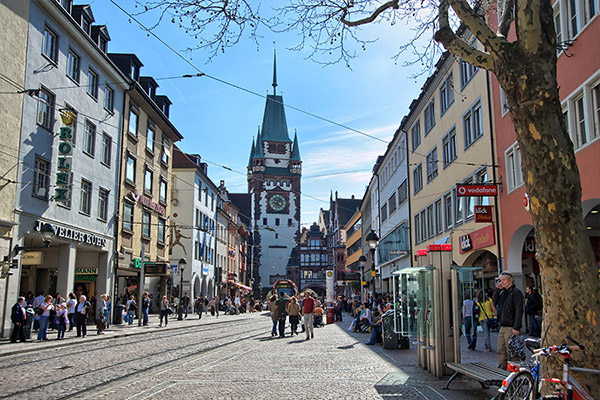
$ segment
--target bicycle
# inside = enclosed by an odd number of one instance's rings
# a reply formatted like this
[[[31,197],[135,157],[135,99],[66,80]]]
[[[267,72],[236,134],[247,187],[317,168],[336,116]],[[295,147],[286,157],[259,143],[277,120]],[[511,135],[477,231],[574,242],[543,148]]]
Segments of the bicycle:
[[[585,350],[585,347],[567,335],[566,339],[575,345],[569,346],[565,344],[557,346],[552,346],[536,349],[536,344],[539,344],[539,340],[526,339],[526,346],[532,353],[533,364],[509,364],[508,369],[511,373],[503,382],[502,386],[499,390],[498,400],[595,400],[570,374],[570,371],[596,374],[600,374],[600,370],[570,366],[571,351]],[[563,378],[541,378],[541,356],[552,357],[561,361],[563,365]],[[556,392],[551,395],[542,397],[540,391],[543,382],[556,383]],[[556,356],[561,356],[562,360]]]

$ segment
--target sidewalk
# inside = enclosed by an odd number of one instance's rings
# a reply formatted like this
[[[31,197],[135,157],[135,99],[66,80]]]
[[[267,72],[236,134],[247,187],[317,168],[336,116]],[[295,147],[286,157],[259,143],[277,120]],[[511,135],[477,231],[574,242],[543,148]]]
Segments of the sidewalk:
[[[64,347],[84,342],[91,342],[99,340],[146,334],[150,332],[166,331],[184,329],[195,326],[204,325],[211,325],[218,324],[245,316],[247,314],[231,315],[224,315],[222,312],[219,317],[213,316],[209,314],[203,314],[200,320],[197,314],[188,314],[188,318],[181,321],[177,321],[177,314],[173,314],[169,318],[169,322],[167,326],[159,327],[159,318],[158,314],[149,314],[149,326],[138,326],[137,318],[132,326],[126,323],[118,324],[111,324],[109,328],[104,330],[105,335],[97,335],[95,324],[87,324],[87,337],[76,337],[76,329],[66,333],[63,340],[56,340],[57,330],[49,330],[47,335],[48,341],[37,341],[37,332],[31,332],[31,338],[25,343],[11,343],[8,338],[0,338],[0,357],[17,354],[33,352],[43,349]]]

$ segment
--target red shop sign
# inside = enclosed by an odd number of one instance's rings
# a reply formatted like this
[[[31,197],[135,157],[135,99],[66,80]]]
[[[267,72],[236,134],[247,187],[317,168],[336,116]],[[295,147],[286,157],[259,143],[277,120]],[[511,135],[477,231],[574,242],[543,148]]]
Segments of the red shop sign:
[[[477,206],[477,204],[474,208],[475,222],[478,223],[486,222],[488,223],[493,222],[493,215],[492,210],[493,210],[492,206],[485,206],[481,205]]]
[[[463,253],[474,250],[490,246],[495,244],[495,234],[493,224],[486,227],[462,236],[460,238],[461,247],[460,248],[460,253]]]

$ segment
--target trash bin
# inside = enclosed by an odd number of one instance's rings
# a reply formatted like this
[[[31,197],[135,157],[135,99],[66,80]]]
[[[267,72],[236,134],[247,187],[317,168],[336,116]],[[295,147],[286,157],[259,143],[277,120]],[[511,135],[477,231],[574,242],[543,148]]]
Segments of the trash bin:
[[[113,318],[113,323],[116,324],[122,324],[123,322],[122,318],[123,314],[124,306],[121,304],[117,304],[115,307]]]
[[[334,308],[332,307],[328,307],[326,310],[326,320],[327,324],[331,324],[334,323]]]
[[[33,324],[35,313],[33,308],[30,307],[26,309],[26,318],[25,323],[23,329],[24,329],[24,333],[25,339],[31,339],[32,326]]]
[[[384,316],[382,323],[383,333],[382,332],[383,340],[383,347],[386,349],[409,349],[409,343],[408,338],[399,333],[395,333],[394,324],[394,318],[395,314],[391,312],[391,314]],[[398,327],[400,326],[400,322],[398,319]],[[398,318],[400,317],[398,314]]]

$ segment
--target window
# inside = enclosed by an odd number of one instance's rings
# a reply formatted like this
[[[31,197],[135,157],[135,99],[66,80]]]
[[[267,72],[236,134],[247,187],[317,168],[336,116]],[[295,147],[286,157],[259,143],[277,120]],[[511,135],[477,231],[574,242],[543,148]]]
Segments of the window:
[[[132,232],[133,230],[134,204],[128,202],[124,202],[123,228],[124,230]]]
[[[131,183],[135,183],[136,167],[136,160],[132,155],[128,153],[127,157],[126,170],[126,180],[130,181]]]
[[[161,162],[167,165],[168,165],[170,156],[170,147],[171,145],[169,139],[163,137],[162,144]]]
[[[445,195],[444,200],[444,211],[445,225],[445,229],[449,229],[451,228],[453,224],[452,215],[452,193],[451,195],[450,193]]]
[[[507,149],[505,155],[508,192],[512,191],[524,184],[523,179],[521,167],[521,160],[519,148],[517,142],[514,145]]]
[[[279,218],[275,218],[275,225],[278,226],[280,225],[280,220]]]
[[[429,205],[426,210],[427,226],[427,238],[433,237],[435,235],[434,216],[434,210],[433,205]]]
[[[420,219],[420,215],[418,214],[417,213],[414,217],[415,237],[415,243],[420,243],[421,241]]]
[[[442,84],[440,88],[440,113],[443,114],[451,106],[454,101],[454,94],[453,75],[451,71],[447,77]]]
[[[112,143],[112,138],[104,132],[102,139],[102,157],[101,162],[105,165],[109,167],[110,167],[111,163]]]
[[[442,200],[439,200],[435,202],[434,211],[435,209],[435,229],[436,229],[435,233],[440,235],[443,231],[444,226],[443,226],[442,205]]]
[[[85,32],[89,35],[90,34],[90,30],[91,24],[89,20],[84,17],[82,17],[81,22],[81,26]]]
[[[128,126],[128,131],[130,135],[137,138],[138,134],[138,130],[139,114],[136,107],[132,104],[130,104],[130,108]]]
[[[107,221],[108,215],[108,206],[109,194],[109,190],[108,190],[101,188],[99,189],[98,208],[98,219],[102,220],[103,221]]]
[[[472,145],[477,139],[483,135],[483,130],[481,114],[481,104],[478,100],[474,105],[463,117],[464,141],[465,149]]]
[[[83,151],[94,158],[95,146],[96,126],[86,119],[85,128],[83,143]]]
[[[577,21],[578,7],[578,0],[567,0],[568,26],[569,38],[572,39],[577,35],[579,26]]]
[[[465,220],[468,219],[472,218],[474,214],[474,204],[473,199],[475,198],[470,196],[466,196],[464,197],[465,207]],[[473,183],[474,182],[470,179],[466,181],[465,180],[464,184],[469,185]]]
[[[488,176],[487,169],[483,169],[477,172],[476,177],[476,183],[485,184],[486,184],[488,180]],[[484,196],[480,197],[476,197],[476,204],[479,205],[490,205],[490,197],[488,196]]]
[[[425,137],[429,133],[434,126],[435,124],[435,113],[434,100],[433,98],[425,108],[424,111],[424,127]]]
[[[413,171],[413,178],[414,194],[416,194],[422,190],[423,186],[422,168],[422,164],[419,164]]]
[[[384,204],[381,208],[381,221],[384,222],[387,218],[387,204]]]
[[[105,90],[104,88],[105,93],[104,104],[104,108],[111,113],[113,112],[114,108],[114,91],[109,85],[105,85]]]
[[[390,198],[389,198],[388,202],[389,214],[391,215],[396,209],[396,197],[394,192]]]
[[[101,36],[99,36],[98,41],[98,46],[105,54],[107,51],[108,43],[107,39]]]
[[[576,148],[580,148],[587,143],[587,137],[585,116],[585,112],[584,99],[582,94],[579,98],[575,99],[573,103],[575,111],[576,120],[575,131],[574,129],[575,140],[574,140]]]
[[[73,80],[78,83],[80,78],[80,56],[71,49],[69,49],[67,56],[67,75]]]
[[[588,0],[584,1],[584,24],[586,24],[595,16],[598,11],[596,3],[596,0]]]
[[[442,140],[443,152],[443,167],[445,168],[453,162],[457,158],[456,139],[456,129],[452,128],[450,132],[445,135]]]
[[[506,95],[503,89],[500,86],[500,96],[502,111],[502,115],[503,117],[508,113],[509,109],[508,101],[507,100]]]
[[[149,211],[143,211],[142,220],[142,236],[148,238],[150,237],[151,219],[151,215]]]
[[[562,46],[563,41],[562,28],[561,21],[560,6],[557,6],[554,11],[554,20],[557,45],[557,53],[559,53]]]
[[[466,62],[461,60],[459,63],[460,73],[461,87],[461,91],[467,85],[478,70],[477,68]]]
[[[268,223],[267,218],[263,218],[263,225],[266,225],[264,226],[268,225]]]
[[[158,241],[161,243],[165,243],[165,228],[166,222],[165,224],[165,219],[159,217],[158,220]]]
[[[91,212],[91,205],[92,187],[92,183],[88,181],[82,179],[81,184],[80,212],[89,216]]]
[[[49,59],[55,63],[57,63],[58,59],[58,36],[53,30],[48,27],[45,27],[44,32],[42,48],[42,54]]]
[[[47,90],[43,88],[40,91],[38,103],[37,123],[46,128],[52,130],[53,121],[53,113],[55,97],[52,93]]]
[[[423,210],[420,215],[421,229],[421,240],[424,241],[427,239],[428,231],[427,232],[427,227],[426,210]]]
[[[167,182],[161,177],[159,185],[159,200],[160,202],[165,203],[167,202]]]
[[[34,171],[32,191],[33,196],[47,200],[48,198],[49,185],[50,173],[50,162],[37,156],[35,158]]]
[[[417,149],[421,142],[420,129],[420,120],[417,120],[411,131],[412,146],[412,150],[413,152]]]
[[[98,75],[95,71],[90,68],[88,72],[88,94],[90,95],[95,99],[99,98],[98,97],[98,85],[99,87]]]
[[[293,224],[293,222],[291,218],[288,218],[288,227],[292,226]]]
[[[427,180],[427,182],[429,182],[435,178],[438,174],[438,163],[437,146],[433,148],[433,149],[426,157]]]
[[[149,120],[148,121],[148,125],[146,137],[146,149],[150,151],[150,152],[154,152],[155,131],[155,128],[153,123]]]
[[[152,195],[153,171],[148,168],[146,168],[144,172],[144,192],[149,195]]]
[[[462,223],[463,217],[463,203],[462,198],[457,196],[456,191],[456,189],[453,189],[453,194],[454,200],[455,210],[454,214],[455,224],[459,224]]]
[[[398,189],[398,204],[399,206],[404,203],[407,199],[408,195],[408,181],[405,179],[401,184]]]
[[[600,136],[600,82],[595,85],[591,90],[591,94],[592,100],[591,98],[592,114],[592,130],[591,134],[592,140]]]

